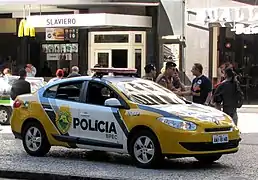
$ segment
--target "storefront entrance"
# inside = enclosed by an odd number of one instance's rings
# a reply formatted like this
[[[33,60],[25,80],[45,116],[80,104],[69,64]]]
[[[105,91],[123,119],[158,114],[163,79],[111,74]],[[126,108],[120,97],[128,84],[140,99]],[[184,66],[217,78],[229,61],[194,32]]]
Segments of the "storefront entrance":
[[[93,65],[99,64],[104,67],[125,68],[136,68],[139,76],[142,76],[144,72],[143,69],[146,63],[146,39],[144,31],[112,31],[108,32],[89,32],[89,69],[95,66]],[[89,70],[89,74],[91,73]]]

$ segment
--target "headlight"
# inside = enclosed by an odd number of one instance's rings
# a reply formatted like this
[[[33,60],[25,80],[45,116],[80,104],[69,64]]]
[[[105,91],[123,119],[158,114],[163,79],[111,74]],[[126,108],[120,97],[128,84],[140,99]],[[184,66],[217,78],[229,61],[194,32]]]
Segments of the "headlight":
[[[171,118],[165,117],[158,117],[160,118],[156,118],[160,121],[174,128],[179,129],[191,131],[193,131],[197,129],[197,125],[195,123],[183,120]]]

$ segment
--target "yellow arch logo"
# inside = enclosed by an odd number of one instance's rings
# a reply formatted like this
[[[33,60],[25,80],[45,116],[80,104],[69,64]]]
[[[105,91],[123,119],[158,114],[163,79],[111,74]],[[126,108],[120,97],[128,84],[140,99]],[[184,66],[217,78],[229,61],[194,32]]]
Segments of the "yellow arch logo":
[[[35,28],[31,26],[27,23],[26,19],[22,19],[20,22],[18,32],[18,37],[27,37],[25,36],[29,37],[27,36],[31,37],[35,37]]]

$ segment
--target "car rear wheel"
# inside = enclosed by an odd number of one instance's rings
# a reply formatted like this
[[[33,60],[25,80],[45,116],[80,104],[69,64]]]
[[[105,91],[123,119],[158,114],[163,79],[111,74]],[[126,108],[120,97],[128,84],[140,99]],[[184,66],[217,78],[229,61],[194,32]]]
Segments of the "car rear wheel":
[[[30,123],[29,123],[25,126],[22,134],[23,144],[25,150],[29,155],[34,156],[43,156],[48,153],[51,147],[49,143],[45,132],[41,124],[36,122],[32,122]]]
[[[206,156],[200,156],[194,157],[200,162],[206,164],[211,164],[216,161],[220,159],[222,155],[208,155]]]
[[[158,140],[154,134],[149,131],[145,130],[143,130],[134,135],[131,140],[129,144],[129,152],[130,154],[133,158],[137,166],[141,168],[146,168],[157,167],[161,161],[162,160],[162,156],[160,146]]]
[[[0,106],[0,124],[3,125],[9,125],[10,123],[10,118],[12,110],[11,107]]]

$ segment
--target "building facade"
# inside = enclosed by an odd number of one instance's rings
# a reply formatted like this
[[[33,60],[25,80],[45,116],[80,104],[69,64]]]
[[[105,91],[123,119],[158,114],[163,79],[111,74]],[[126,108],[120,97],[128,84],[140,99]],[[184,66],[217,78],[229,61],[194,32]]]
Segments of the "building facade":
[[[168,52],[175,48],[178,63],[181,69],[183,64],[184,54],[184,11],[184,1],[174,0],[137,0],[133,1],[115,0],[117,1],[81,0],[70,1],[64,0],[52,0],[50,6],[48,1],[37,0],[39,1],[22,2],[13,4],[10,3],[0,10],[2,18],[2,25],[9,28],[4,34],[0,34],[4,37],[12,37],[13,41],[10,45],[0,52],[3,57],[11,56],[16,60],[16,64],[22,64],[31,63],[38,69],[42,69],[46,61],[54,72],[58,68],[71,68],[71,66],[76,65],[80,67],[82,74],[86,74],[90,73],[89,69],[96,64],[100,64],[106,67],[120,67],[137,68],[140,76],[144,75],[144,66],[149,63],[155,64],[157,69],[161,69],[165,61],[171,60],[171,56],[175,57],[173,52]],[[36,37],[17,37],[20,20],[26,18],[28,25],[35,27]]]

